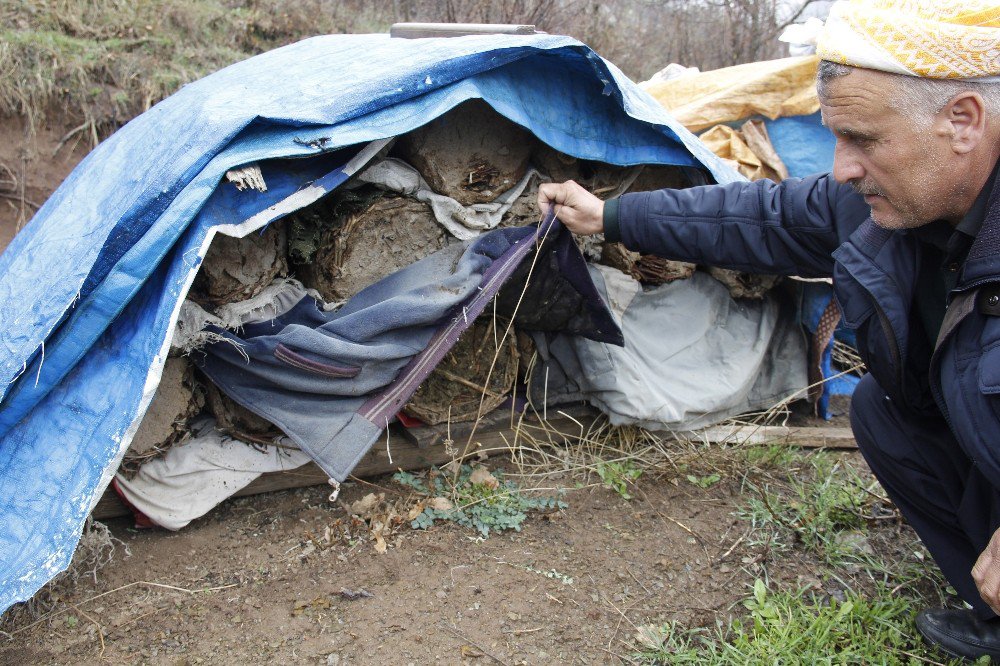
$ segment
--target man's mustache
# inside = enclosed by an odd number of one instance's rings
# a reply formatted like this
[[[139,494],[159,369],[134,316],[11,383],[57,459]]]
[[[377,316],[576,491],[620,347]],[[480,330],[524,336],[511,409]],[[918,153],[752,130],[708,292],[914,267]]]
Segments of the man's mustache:
[[[850,184],[853,189],[860,195],[864,195],[885,196],[883,191],[874,182],[868,181],[851,181]]]

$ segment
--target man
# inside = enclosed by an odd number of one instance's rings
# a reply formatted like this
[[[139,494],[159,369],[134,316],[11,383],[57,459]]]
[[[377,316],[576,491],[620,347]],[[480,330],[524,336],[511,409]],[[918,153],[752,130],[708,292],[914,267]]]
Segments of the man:
[[[971,610],[924,609],[916,619],[923,636],[955,657],[1000,656],[1000,284],[1000,187],[995,187],[1000,140],[1000,1],[842,0],[836,3],[817,47],[822,61],[817,82],[824,122],[837,138],[833,173],[775,184],[769,181],[630,194],[604,204],[573,182],[541,186],[539,207],[557,206],[558,217],[576,234],[604,233],[609,241],[622,241],[630,249],[677,259],[747,271],[832,277],[845,324],[856,330],[859,348],[869,371],[853,395],[851,420],[856,439],[869,465]]]

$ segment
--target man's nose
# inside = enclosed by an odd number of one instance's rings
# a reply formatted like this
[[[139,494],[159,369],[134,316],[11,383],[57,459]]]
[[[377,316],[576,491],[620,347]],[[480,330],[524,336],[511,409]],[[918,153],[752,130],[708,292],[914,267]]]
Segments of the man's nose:
[[[841,140],[837,140],[834,154],[833,175],[836,181],[845,184],[863,179],[866,172],[855,151]]]

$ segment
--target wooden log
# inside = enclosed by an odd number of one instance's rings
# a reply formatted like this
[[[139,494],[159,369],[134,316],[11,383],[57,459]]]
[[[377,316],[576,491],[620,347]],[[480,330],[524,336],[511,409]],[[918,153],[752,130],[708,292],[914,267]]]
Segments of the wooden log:
[[[355,468],[353,475],[360,478],[376,476],[402,470],[423,469],[450,462],[457,452],[462,453],[471,440],[468,453],[481,451],[487,455],[497,455],[515,443],[519,435],[518,430],[538,436],[544,431],[550,433],[565,433],[571,436],[580,431],[580,419],[559,416],[548,421],[543,425],[534,420],[525,420],[519,425],[510,425],[510,414],[506,413],[501,417],[495,415],[492,427],[481,426],[473,433],[471,424],[461,424],[463,428],[453,428],[449,442],[446,426],[406,429],[396,424],[391,425],[388,448],[382,441],[376,445]],[[297,469],[263,474],[232,496],[239,497],[295,488],[326,484],[329,477],[314,463],[309,463]],[[120,500],[115,492],[109,488],[94,508],[91,516],[100,520],[130,515],[130,511]]]
[[[371,477],[402,470],[424,469],[450,462],[457,453],[496,455],[508,451],[525,435],[540,439],[552,437],[570,442],[585,435],[597,416],[591,408],[577,407],[551,412],[549,419],[543,423],[537,419],[527,417],[518,423],[512,423],[510,412],[494,412],[475,425],[470,423],[453,425],[449,434],[447,425],[406,429],[396,424],[391,425],[388,447],[381,443],[373,448],[354,470],[353,475],[360,478]],[[752,445],[778,444],[806,448],[856,449],[856,444],[850,428],[767,426],[727,426],[723,425],[689,433],[690,438],[713,443]],[[326,484],[329,477],[312,462],[297,469],[264,474],[232,496],[239,497],[295,488]],[[92,516],[99,520],[125,516],[131,514],[110,488],[95,507]]]
[[[712,427],[688,434],[693,439],[713,443],[748,445],[757,445],[778,444],[806,448],[856,449],[857,445],[850,428],[836,427],[749,426],[728,426],[724,425]]]

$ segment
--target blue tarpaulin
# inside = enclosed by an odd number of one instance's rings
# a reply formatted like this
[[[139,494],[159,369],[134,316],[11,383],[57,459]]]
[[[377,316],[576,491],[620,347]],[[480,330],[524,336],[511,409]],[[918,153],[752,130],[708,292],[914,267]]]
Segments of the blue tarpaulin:
[[[436,40],[399,40],[381,34],[315,37],[238,63],[187,86],[126,125],[84,159],[0,257],[0,449],[0,612],[27,598],[68,565],[86,517],[110,481],[157,387],[179,307],[214,233],[242,235],[265,223],[267,207],[337,172],[364,144],[410,131],[468,99],[480,98],[557,150],[581,158],[622,165],[648,163],[702,166],[720,183],[740,179],[613,66],[578,41],[560,36],[478,36]],[[286,160],[268,181],[268,192],[212,197],[227,169],[264,160]]]
[[[835,142],[835,136],[822,124],[820,113],[816,112],[810,115],[782,117],[764,120],[773,146],[793,177],[803,177],[817,173],[826,173],[832,171]]]

